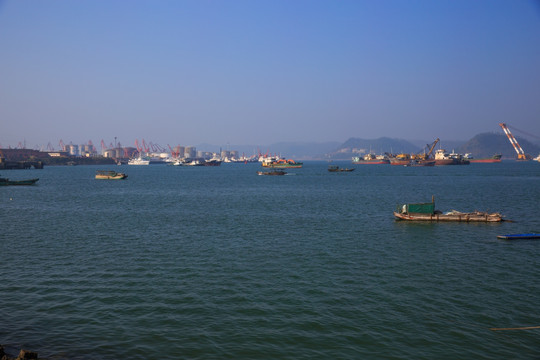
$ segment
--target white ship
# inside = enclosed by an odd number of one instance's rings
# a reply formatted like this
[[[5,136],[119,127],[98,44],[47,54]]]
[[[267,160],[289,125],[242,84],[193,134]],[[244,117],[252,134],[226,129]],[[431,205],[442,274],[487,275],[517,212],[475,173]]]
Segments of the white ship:
[[[144,159],[141,157],[137,157],[139,158],[134,158],[129,160],[128,163],[128,165],[148,165],[150,164],[150,160]]]

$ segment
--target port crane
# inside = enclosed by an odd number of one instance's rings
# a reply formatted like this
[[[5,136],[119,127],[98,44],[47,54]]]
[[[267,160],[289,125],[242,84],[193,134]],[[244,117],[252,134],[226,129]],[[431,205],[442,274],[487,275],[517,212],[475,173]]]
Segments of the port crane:
[[[528,160],[531,158],[530,155],[526,154],[519,144],[516,139],[510,131],[508,127],[505,123],[499,123],[504,132],[507,136],[510,142],[514,148],[518,156],[517,159],[520,160]]]
[[[175,159],[179,157],[179,147],[176,147],[174,150],[168,143],[169,150],[170,148],[171,156]],[[176,152],[175,150],[176,148]]]
[[[424,160],[426,160],[430,158],[436,145],[440,140],[438,137],[432,144],[427,144],[424,150],[423,149],[424,153],[422,154],[419,153],[413,156],[413,158]],[[428,150],[426,154],[425,149],[429,149]]]

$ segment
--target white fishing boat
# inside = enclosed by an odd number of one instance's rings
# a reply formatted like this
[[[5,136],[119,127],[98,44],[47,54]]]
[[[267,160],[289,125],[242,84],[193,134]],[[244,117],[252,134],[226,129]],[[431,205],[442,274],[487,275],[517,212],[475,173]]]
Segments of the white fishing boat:
[[[150,164],[150,160],[144,159],[140,156],[138,158],[134,158],[129,160],[128,163],[128,165],[148,165]]]

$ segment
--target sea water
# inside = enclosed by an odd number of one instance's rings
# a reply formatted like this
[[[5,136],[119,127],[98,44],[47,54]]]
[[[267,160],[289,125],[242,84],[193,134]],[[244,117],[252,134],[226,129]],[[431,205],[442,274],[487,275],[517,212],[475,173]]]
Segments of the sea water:
[[[223,164],[219,167],[135,166],[101,166],[47,167],[42,170],[3,171],[2,176],[17,179],[40,177],[36,186],[0,187],[0,342],[8,349],[28,348],[50,359],[529,359],[540,357],[539,329],[495,331],[489,329],[540,326],[540,240],[506,241],[496,239],[498,234],[540,232],[540,163],[508,161],[497,164],[472,164],[467,166],[407,167],[384,165],[358,165],[351,173],[329,173],[327,162],[306,162],[302,169],[289,169],[286,176],[257,176],[260,164]],[[434,194],[437,210],[484,211],[500,212],[513,221],[496,224],[450,223],[412,223],[395,221],[392,214],[398,203],[430,201]],[[107,181],[93,179],[97,169],[110,169],[127,173],[127,180]],[[351,168],[350,162],[336,163]]]

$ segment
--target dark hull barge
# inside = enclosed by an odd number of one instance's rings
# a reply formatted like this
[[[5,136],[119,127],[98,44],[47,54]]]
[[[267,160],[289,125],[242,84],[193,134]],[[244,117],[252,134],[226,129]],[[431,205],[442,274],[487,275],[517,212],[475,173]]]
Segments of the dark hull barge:
[[[0,186],[9,186],[14,185],[18,186],[25,185],[34,185],[39,179],[37,178],[33,179],[21,180],[12,180],[5,178],[0,178]]]
[[[332,165],[328,167],[328,171],[331,172],[351,172],[355,170],[354,168],[341,168],[338,166],[334,166]]]

